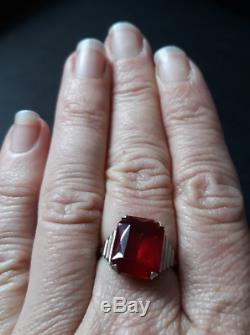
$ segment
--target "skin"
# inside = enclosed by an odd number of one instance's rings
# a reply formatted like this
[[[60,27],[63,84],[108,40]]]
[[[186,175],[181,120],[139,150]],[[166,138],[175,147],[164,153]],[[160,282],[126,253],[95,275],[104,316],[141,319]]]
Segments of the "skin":
[[[238,179],[224,141],[222,131],[213,101],[200,71],[184,52],[175,48],[159,53],[154,62],[149,44],[136,27],[121,25],[109,31],[104,45],[105,55],[96,50],[90,59],[85,55],[79,64],[80,51],[75,51],[66,61],[56,111],[52,140],[46,124],[41,118],[37,122],[40,132],[35,144],[27,152],[13,153],[11,149],[12,129],[7,133],[0,156],[0,335],[71,335],[75,334],[146,335],[246,335],[250,334],[250,236],[244,213],[244,205]],[[105,260],[95,258],[98,248],[114,229],[120,217],[126,214],[153,218],[162,222],[177,253],[177,267],[165,272],[153,281],[142,281],[118,274],[109,267]],[[104,313],[100,310],[101,301],[110,301],[119,295],[131,300],[151,301],[147,315]]]

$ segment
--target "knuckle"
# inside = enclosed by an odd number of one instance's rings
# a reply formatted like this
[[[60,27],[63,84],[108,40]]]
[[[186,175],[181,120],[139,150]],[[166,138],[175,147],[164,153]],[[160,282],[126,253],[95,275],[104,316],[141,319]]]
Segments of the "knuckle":
[[[34,197],[32,196],[36,193],[36,189],[31,186],[33,185],[29,185],[18,183],[10,183],[3,180],[0,180],[0,196],[4,199],[5,196],[7,200],[8,199],[12,199],[27,198]]]
[[[12,185],[8,183],[0,182],[0,207],[3,213],[0,218],[0,223],[4,219],[10,220],[14,216],[23,217],[21,218],[28,217],[35,212],[33,211],[36,210],[35,204],[37,200],[37,194],[36,190],[31,187],[33,186],[21,185],[16,183]]]
[[[114,86],[114,97],[121,97],[125,99],[128,99],[136,97],[140,97],[142,98],[146,96],[152,96],[152,94],[156,94],[157,90],[156,91],[156,86],[153,81],[148,80],[148,76],[145,72],[145,68],[140,65],[142,64],[134,64],[132,60],[126,64],[122,64],[118,67],[117,72],[117,79]]]
[[[11,233],[1,234],[0,243],[0,292],[4,291],[5,293],[8,291],[19,291],[23,292],[26,290],[28,282],[28,271],[30,263],[30,258],[32,246],[32,239],[24,237],[13,238]]]
[[[190,115],[190,111],[195,105],[197,110],[198,101],[192,93],[191,86],[188,84],[178,84],[172,85],[168,85],[164,87],[164,95],[166,98],[162,100],[163,106],[163,110],[169,111],[163,115],[167,122],[175,121],[179,121],[186,118]]]
[[[103,193],[100,186],[95,181],[93,176],[84,176],[80,173],[75,173],[69,169],[70,172],[58,173],[56,177],[45,188],[43,193],[42,208],[42,220],[46,222],[68,224],[96,223],[100,219],[103,205]]]
[[[28,270],[29,268],[32,245],[31,229],[23,230],[20,228],[24,221],[29,224],[33,221],[36,209],[36,204],[35,190],[30,186],[15,183],[12,185],[1,180],[0,185],[0,205],[1,211],[0,224],[1,228],[0,239],[0,291],[22,291],[26,289],[28,278]],[[20,221],[18,227],[15,227],[17,221]]]
[[[90,96],[82,98],[80,102],[65,99],[62,104],[62,108],[61,117],[64,123],[64,124],[72,126],[79,126],[93,129],[98,130],[104,126],[105,119],[104,117],[105,113],[103,111],[104,107],[102,102],[100,98],[98,100],[98,93],[94,96],[96,97]]]
[[[178,201],[180,200],[182,205],[188,210],[192,209],[192,215],[194,215],[205,219],[213,223],[232,223],[237,222],[242,219],[244,211],[244,200],[241,192],[235,181],[230,177],[218,172],[203,171],[182,179],[178,184],[176,188],[176,196]]]
[[[209,107],[195,103],[190,102],[190,99],[186,99],[187,101],[180,102],[176,101],[172,104],[170,110],[169,108],[169,113],[166,113],[165,118],[172,124],[189,123],[193,125],[194,123],[199,124],[206,124],[206,127],[213,128],[218,128],[218,123],[214,115],[214,111]]]
[[[142,199],[148,199],[158,201],[165,201],[170,198],[172,189],[171,180],[166,160],[160,158],[152,152],[146,150],[147,154],[144,155],[145,150],[138,149],[134,152],[129,150],[122,150],[122,153],[116,155],[116,157],[107,171],[107,180],[112,183],[112,192],[118,197],[129,197],[127,198],[136,197]]]
[[[194,93],[192,85],[186,84],[171,87],[171,90],[166,92],[167,99],[163,99],[163,110],[167,110],[167,113],[163,113],[163,117],[167,123],[173,126],[182,123],[189,124],[205,124],[206,128],[210,127],[214,129],[219,129],[219,124],[216,115],[214,111],[214,107],[210,99],[202,96],[202,91],[199,95]],[[207,101],[207,103],[203,102]]]
[[[131,82],[125,82],[117,84],[114,91],[115,95],[121,99],[126,100],[128,100],[136,98],[142,100],[146,98],[149,100],[155,92],[155,89],[152,83],[148,82],[144,82],[140,80],[137,79],[137,82],[136,80]]]

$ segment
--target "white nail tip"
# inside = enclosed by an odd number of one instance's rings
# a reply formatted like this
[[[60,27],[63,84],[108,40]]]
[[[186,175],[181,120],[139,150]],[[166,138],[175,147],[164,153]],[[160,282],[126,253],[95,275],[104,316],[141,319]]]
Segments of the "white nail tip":
[[[77,49],[78,51],[84,49],[93,49],[98,51],[104,54],[104,47],[102,42],[96,39],[92,38],[88,38],[81,40],[77,45]]]
[[[118,22],[112,25],[109,30],[109,33],[111,33],[115,31],[121,30],[128,29],[138,30],[138,28],[131,23],[126,21],[120,21],[122,22]]]
[[[38,119],[39,119],[39,115],[35,112],[30,110],[22,110],[18,112],[17,112],[14,120],[15,124],[25,125],[29,125],[36,124]]]
[[[176,46],[165,46],[156,51],[154,55],[154,61],[156,62],[161,59],[168,58],[166,57],[170,54],[179,54],[186,55],[184,51],[178,47]]]

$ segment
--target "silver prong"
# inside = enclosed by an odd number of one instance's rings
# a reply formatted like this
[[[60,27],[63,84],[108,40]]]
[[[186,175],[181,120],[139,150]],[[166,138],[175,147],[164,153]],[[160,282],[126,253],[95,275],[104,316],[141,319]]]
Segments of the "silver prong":
[[[157,277],[158,277],[159,274],[156,272],[151,272],[150,275],[150,279],[152,280]]]
[[[104,246],[102,253],[102,255],[106,258],[107,247],[108,245],[108,241],[106,238]]]
[[[175,252],[168,239],[165,236],[164,240],[162,253],[161,260],[160,268],[160,272],[162,272],[167,269],[173,266],[174,262]]]
[[[108,241],[107,249],[106,253],[106,257],[109,261],[109,258],[111,250],[112,236],[113,234],[109,236]]]
[[[111,237],[110,250],[109,248],[108,262],[111,263],[111,257],[114,243],[116,235],[116,231],[118,230],[115,229],[112,234]]]

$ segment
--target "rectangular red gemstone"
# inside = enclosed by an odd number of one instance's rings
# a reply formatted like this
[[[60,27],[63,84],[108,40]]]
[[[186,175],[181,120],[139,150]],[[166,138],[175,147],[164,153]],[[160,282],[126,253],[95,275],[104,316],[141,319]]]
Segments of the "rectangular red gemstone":
[[[164,228],[154,221],[149,219],[140,218],[131,216],[127,216],[120,221],[118,225],[111,255],[111,264],[117,266],[117,271],[127,273],[141,279],[149,279],[152,272],[159,273],[164,237]]]

